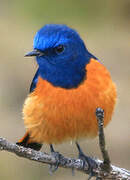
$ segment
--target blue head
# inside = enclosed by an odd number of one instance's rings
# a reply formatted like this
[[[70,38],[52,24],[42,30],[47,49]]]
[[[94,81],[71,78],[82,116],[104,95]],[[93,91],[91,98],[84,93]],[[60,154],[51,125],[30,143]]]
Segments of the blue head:
[[[56,86],[64,88],[74,88],[78,86],[84,79],[86,76],[85,66],[89,63],[90,58],[93,57],[87,50],[82,39],[80,37],[76,31],[64,25],[48,24],[50,25],[46,25],[39,30],[36,34],[34,38],[34,51],[33,51],[25,56],[36,56],[36,60],[39,66],[39,75],[44,79],[48,81],[55,86]]]

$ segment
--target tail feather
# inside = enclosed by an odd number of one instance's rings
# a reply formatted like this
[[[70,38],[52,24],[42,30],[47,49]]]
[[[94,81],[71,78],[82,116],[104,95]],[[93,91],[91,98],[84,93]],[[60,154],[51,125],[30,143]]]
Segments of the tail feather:
[[[25,148],[29,148],[39,151],[41,149],[42,145],[42,144],[35,142],[30,142],[30,136],[28,132],[23,136],[24,137],[20,139],[16,144],[22,146],[27,147]]]

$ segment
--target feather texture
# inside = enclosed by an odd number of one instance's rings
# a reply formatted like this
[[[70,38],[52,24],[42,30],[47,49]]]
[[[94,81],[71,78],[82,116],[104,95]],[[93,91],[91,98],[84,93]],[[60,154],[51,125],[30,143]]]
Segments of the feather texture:
[[[100,107],[104,109],[104,125],[107,125],[111,119],[115,104],[116,100],[116,88],[114,84],[111,79],[110,74],[103,64],[102,64],[96,60],[91,58],[90,62],[86,66],[87,73],[86,74],[86,78],[77,88],[67,89],[53,86],[52,84],[45,80],[39,77],[36,87],[32,93],[31,92],[25,101],[23,112],[23,116],[25,125],[32,141],[33,142],[52,144],[61,143],[67,140],[77,140],[81,138],[92,138],[97,135],[98,129],[95,113],[97,107]]]

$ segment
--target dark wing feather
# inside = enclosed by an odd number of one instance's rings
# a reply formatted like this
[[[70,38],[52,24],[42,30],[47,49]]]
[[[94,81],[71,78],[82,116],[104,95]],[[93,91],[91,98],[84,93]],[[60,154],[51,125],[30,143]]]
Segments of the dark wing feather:
[[[38,69],[32,81],[30,88],[30,92],[31,92],[36,88],[37,80],[38,82],[39,73],[39,69]]]

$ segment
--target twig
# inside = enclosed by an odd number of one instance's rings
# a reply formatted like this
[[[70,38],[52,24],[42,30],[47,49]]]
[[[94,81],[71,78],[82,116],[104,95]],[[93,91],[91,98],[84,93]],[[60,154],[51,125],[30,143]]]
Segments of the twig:
[[[102,167],[106,172],[110,172],[111,168],[109,155],[105,145],[106,145],[105,141],[104,128],[103,129],[104,123],[104,110],[100,108],[97,108],[96,111],[96,116],[98,121],[98,125],[99,131],[98,130],[99,134],[99,144],[102,155],[104,161],[103,162]]]
[[[8,151],[14,153],[19,156],[27,159],[35,161],[52,165],[55,165],[57,161],[53,155],[51,155],[41,152],[36,151],[29,148],[25,148],[21,146],[19,146],[13,143],[8,142],[6,139],[2,138],[0,138],[0,150],[3,150]],[[111,171],[108,173],[101,169],[101,164],[103,163],[101,160],[92,158],[98,166],[96,167],[98,168],[93,169],[93,172],[95,172],[95,177],[96,177],[106,180],[106,179],[119,180],[130,180],[130,171],[117,167],[112,165],[111,167]],[[83,165],[83,161],[79,159],[68,158],[61,155],[59,165],[59,167],[75,169],[87,174],[88,174],[88,168],[87,162],[84,167]]]

